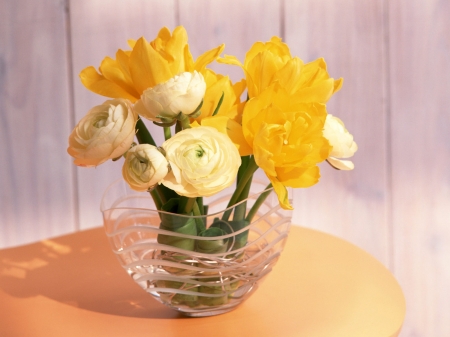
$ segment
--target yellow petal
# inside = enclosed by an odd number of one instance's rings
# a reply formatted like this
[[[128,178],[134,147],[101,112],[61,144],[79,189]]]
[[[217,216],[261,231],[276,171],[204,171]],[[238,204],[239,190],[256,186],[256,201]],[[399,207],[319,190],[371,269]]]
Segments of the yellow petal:
[[[294,95],[294,101],[298,103],[299,102],[311,102],[326,103],[331,97],[334,91],[334,79],[330,78],[329,79],[318,82],[318,84],[314,86],[309,87],[305,87],[297,91]]]
[[[239,61],[237,57],[230,55],[226,55],[222,58],[223,57],[218,57],[217,60],[218,63],[221,63],[231,65],[236,65],[242,67],[243,67],[243,64]]]
[[[137,92],[141,95],[144,90],[154,86],[157,84],[165,82],[176,74],[172,75],[167,61],[142,37],[137,42],[130,56],[130,72]]]
[[[230,80],[227,76],[217,75],[212,71],[208,69],[204,69],[203,73],[207,87],[203,101],[203,104],[201,109],[202,113],[196,120],[201,120],[206,117],[211,116],[215,110],[223,93],[223,98],[222,103],[217,115],[228,116],[228,112],[232,109],[234,102],[235,104],[236,99],[232,85]]]
[[[228,135],[239,151],[240,156],[247,156],[253,153],[251,148],[246,141],[243,134],[242,126],[229,118],[225,116],[215,116],[204,118],[201,122],[201,126],[208,126],[213,127],[222,133]],[[192,123],[191,126],[195,126]]]
[[[128,39],[130,40],[127,40],[127,45],[128,43],[129,47],[133,49],[136,43],[136,40],[132,39]]]
[[[169,63],[172,74],[175,75],[185,71],[185,60],[184,56],[185,46],[187,45],[188,39],[187,33],[183,26],[179,26],[174,29],[172,36],[167,42],[165,46],[165,52],[172,57],[173,61]],[[170,37],[170,31],[169,34]]]
[[[339,78],[339,79],[334,81],[334,87],[333,94],[337,92],[342,88],[343,82],[343,78]]]
[[[192,55],[189,49],[189,45],[188,44],[185,46],[184,53],[184,57],[185,71],[189,72],[193,72],[195,70],[194,67],[194,63]]]
[[[127,74],[122,71],[121,67],[117,61],[107,56],[102,62],[100,66],[100,70],[103,76],[108,80],[116,84],[122,88],[131,95],[136,98],[139,98],[139,95],[134,88],[131,78],[127,77]]]
[[[200,72],[204,70],[206,66],[218,58],[221,53],[222,53],[225,46],[224,44],[221,45],[208,51],[204,53],[198,57],[194,64],[194,69]]]
[[[94,67],[90,66],[82,70],[79,76],[83,85],[88,89],[100,95],[113,98],[124,98],[128,99],[133,102],[134,102],[138,99],[126,91],[116,83],[110,81],[96,71]]]
[[[276,56],[268,52],[260,53],[255,57],[251,61],[246,68],[247,74],[248,94],[250,98],[255,97],[261,92],[272,84],[275,79],[275,75],[278,69],[279,63],[279,59],[276,58]]]
[[[159,38],[163,41],[167,42],[171,37],[171,33],[169,29],[167,27],[162,27],[158,33],[157,38]]]
[[[280,205],[283,209],[292,210],[293,208],[290,203],[287,189],[286,188],[283,184],[279,182],[277,178],[269,176],[270,177],[268,177],[271,182],[275,192],[276,192]]]
[[[319,181],[320,177],[320,171],[318,166],[315,166],[307,168],[295,168],[291,169],[287,168],[277,168],[277,176],[278,180],[286,186],[297,188],[303,188],[310,187],[314,185]]]
[[[129,51],[127,52],[119,49],[116,53],[116,59],[117,63],[125,77],[127,82],[133,85],[133,84],[129,67],[129,60],[131,52]]]
[[[302,60],[296,57],[286,63],[275,75],[280,84],[288,93],[292,93],[296,92],[299,88],[300,84],[299,77],[300,79],[302,69],[304,64]]]

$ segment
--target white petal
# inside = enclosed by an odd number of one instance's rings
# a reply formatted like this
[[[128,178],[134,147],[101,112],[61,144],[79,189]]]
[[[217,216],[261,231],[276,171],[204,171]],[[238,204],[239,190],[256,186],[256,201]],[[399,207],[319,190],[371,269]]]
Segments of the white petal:
[[[330,157],[326,160],[335,168],[341,170],[352,170],[354,169],[354,165],[353,162],[346,160],[342,160],[332,157]]]

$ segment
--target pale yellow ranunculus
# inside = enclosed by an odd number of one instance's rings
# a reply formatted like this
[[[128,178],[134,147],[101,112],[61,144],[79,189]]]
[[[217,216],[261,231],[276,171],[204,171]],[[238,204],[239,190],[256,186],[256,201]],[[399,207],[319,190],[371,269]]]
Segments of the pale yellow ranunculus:
[[[327,160],[335,168],[342,170],[353,170],[354,166],[353,162],[346,160],[342,160],[337,158],[348,158],[352,157],[358,148],[356,143],[354,142],[353,137],[347,130],[343,122],[338,118],[328,113],[325,124],[323,134],[333,148]]]
[[[249,100],[244,108],[242,128],[247,142],[253,149],[255,161],[266,174],[271,182],[277,194],[282,207],[288,209],[292,208],[289,202],[286,187],[310,187],[319,181],[320,173],[317,164],[327,159],[331,148],[328,142],[323,135],[323,128],[327,114],[325,104],[315,103],[298,103],[292,100],[286,91],[278,85],[267,89],[257,97]]]
[[[92,66],[83,69],[80,75],[83,85],[90,90],[101,95],[114,98],[126,98],[134,102],[138,100],[144,91],[166,81],[183,72],[203,71],[207,65],[216,59],[224,49],[223,45],[204,53],[194,62],[188,46],[188,37],[185,28],[179,25],[172,33],[165,27],[160,30],[155,40],[149,42],[143,37],[135,41],[129,41],[132,51],[117,50],[116,59],[106,57],[100,65],[99,72]]]
[[[194,112],[200,104],[205,94],[206,84],[202,75],[196,71],[192,72],[185,72],[175,76],[167,81],[159,84],[151,88],[146,89],[139,100],[135,103],[135,109],[139,115],[153,121],[160,121],[160,118],[175,119],[179,113],[188,115]]]
[[[147,144],[140,144],[133,147],[127,152],[125,161],[122,170],[122,174],[124,179],[133,190],[144,192],[161,182],[161,180],[168,174],[168,162],[164,156],[155,146]]]
[[[135,126],[138,116],[133,110],[131,102],[124,99],[106,100],[104,103],[93,108],[82,118],[72,132],[69,138],[69,146],[67,150],[70,155],[75,158],[74,163],[79,166],[91,167],[96,166],[110,159],[113,159],[121,156],[129,149],[133,141],[135,134]]]
[[[171,138],[164,142],[162,146],[166,153],[166,158],[171,166],[171,170],[167,176],[162,180],[162,184],[173,190],[180,195],[190,197],[210,196],[230,186],[236,178],[236,175],[241,164],[241,159],[238,151],[235,146],[227,136],[210,127],[201,126],[199,127],[186,129],[176,134]]]
[[[305,64],[300,58],[291,56],[289,48],[279,37],[273,37],[270,41],[264,43],[260,42],[255,43],[247,53],[243,65],[236,57],[227,55],[223,58],[218,59],[219,62],[239,66],[243,69],[247,80],[248,92],[250,98],[256,97],[268,87],[276,83],[285,89],[287,93],[295,97],[297,102],[311,102],[326,103],[332,95],[340,89],[342,85],[342,79],[335,80],[329,76],[324,59],[321,58],[309,63]]]

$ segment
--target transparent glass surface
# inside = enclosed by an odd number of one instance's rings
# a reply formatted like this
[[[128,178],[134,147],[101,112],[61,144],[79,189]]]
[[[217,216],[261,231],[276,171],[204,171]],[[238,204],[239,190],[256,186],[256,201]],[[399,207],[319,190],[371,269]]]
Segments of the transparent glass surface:
[[[276,195],[272,191],[261,205],[250,223],[242,220],[242,208],[246,209],[244,217],[264,190],[265,185],[254,182],[248,199],[230,209],[226,208],[234,188],[230,188],[215,196],[204,198],[204,205],[208,205],[208,215],[199,217],[169,214],[157,210],[149,194],[136,192],[130,189],[123,180],[118,180],[107,189],[102,200],[101,209],[103,213],[105,229],[112,249],[122,266],[137,284],[162,303],[189,316],[210,316],[230,311],[250,296],[273,267],[282,252],[290,228],[292,212],[284,210],[280,207]],[[190,221],[200,221],[207,227],[221,227],[223,235],[207,237],[179,233],[161,228],[161,219],[173,219],[174,223]]]

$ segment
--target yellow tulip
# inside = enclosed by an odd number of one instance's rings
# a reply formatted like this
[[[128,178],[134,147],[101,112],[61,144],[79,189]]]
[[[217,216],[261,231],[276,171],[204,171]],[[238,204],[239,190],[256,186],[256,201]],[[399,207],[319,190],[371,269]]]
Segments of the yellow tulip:
[[[324,59],[320,58],[312,62],[305,64],[300,58],[291,56],[288,46],[278,37],[273,37],[270,41],[265,43],[259,42],[255,43],[247,53],[243,65],[236,57],[227,55],[223,58],[218,58],[218,62],[223,63],[240,66],[244,71],[247,81],[249,98],[252,98],[257,96],[268,87],[275,83],[277,83],[285,89],[287,93],[294,96],[297,102],[311,102],[326,103],[332,95],[340,89],[342,85],[342,79],[335,80],[329,76]]]
[[[247,143],[244,137],[242,129],[242,113],[245,102],[240,102],[240,98],[245,88],[245,80],[232,84],[228,76],[224,76],[216,73],[209,69],[205,69],[202,73],[204,77],[207,87],[204,98],[200,116],[192,120],[191,126],[195,127],[202,126],[210,126],[229,137],[238,149],[241,156],[246,156],[253,153],[251,148]],[[212,116],[220,100],[223,93],[223,99],[217,114]]]
[[[323,135],[324,124],[327,116],[325,105],[320,103],[309,103],[297,102],[279,84],[268,88],[257,97],[250,99],[244,108],[242,124],[244,137],[253,150],[255,161],[260,168],[266,173],[276,192],[283,208],[292,209],[288,199],[286,187],[310,187],[319,181],[320,173],[317,164],[327,159],[331,150],[329,143]]]
[[[160,30],[155,40],[149,42],[143,37],[135,41],[128,41],[132,51],[117,50],[116,59],[106,57],[100,65],[99,72],[92,66],[83,69],[80,74],[81,81],[85,87],[94,92],[101,95],[114,98],[127,98],[133,102],[137,101],[145,90],[159,84],[167,81],[180,73],[197,71],[202,72],[208,64],[215,60],[223,50],[224,44],[203,54],[194,62],[189,49],[187,33],[183,26],[178,26],[172,33],[165,27]]]

